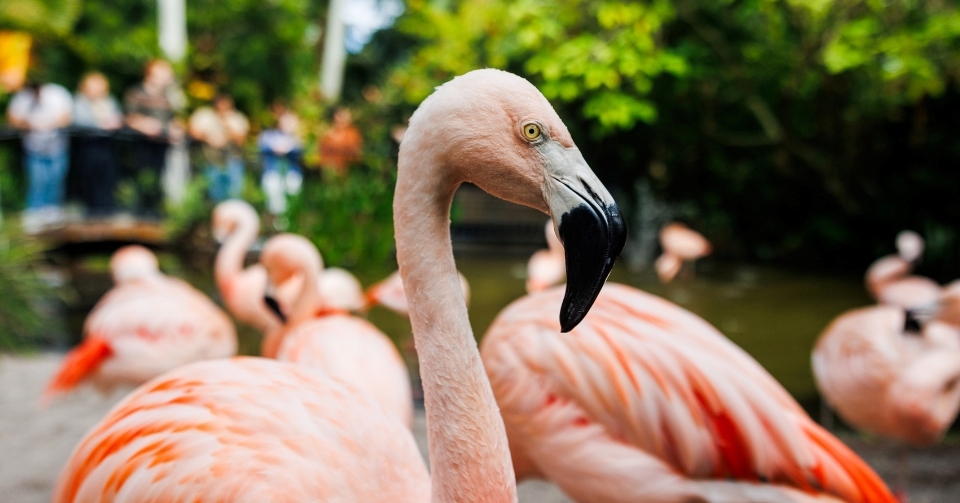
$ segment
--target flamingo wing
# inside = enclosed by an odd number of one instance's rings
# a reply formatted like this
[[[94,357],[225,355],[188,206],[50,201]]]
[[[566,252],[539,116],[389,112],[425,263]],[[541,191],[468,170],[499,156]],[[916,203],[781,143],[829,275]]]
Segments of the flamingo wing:
[[[120,403],[79,443],[60,476],[52,501],[57,502],[152,501],[174,502],[215,501],[255,502],[336,501],[377,501],[389,493],[391,501],[428,501],[430,488],[429,478],[412,436],[404,427],[356,391],[316,371],[290,364],[257,358],[239,358],[188,365],[145,384]]]
[[[537,430],[565,420],[571,428],[600,428],[619,449],[625,445],[651,456],[682,477],[699,480],[733,480],[776,483],[804,491],[829,493],[851,502],[894,501],[881,480],[846,447],[810,420],[784,389],[748,355],[703,320],[665,300],[622,285],[607,284],[584,322],[569,334],[561,334],[554,314],[562,299],[563,289],[555,289],[514,302],[496,320],[483,344],[484,359],[509,432],[535,439]]]

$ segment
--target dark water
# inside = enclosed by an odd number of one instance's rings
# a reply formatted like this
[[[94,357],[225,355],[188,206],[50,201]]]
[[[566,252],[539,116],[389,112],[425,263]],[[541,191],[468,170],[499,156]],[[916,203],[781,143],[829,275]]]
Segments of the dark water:
[[[817,396],[808,364],[810,351],[817,336],[835,316],[847,309],[869,303],[860,278],[817,275],[766,267],[705,262],[698,265],[696,277],[687,274],[671,285],[661,285],[651,272],[635,276],[620,268],[614,270],[610,279],[637,287],[670,300],[706,319],[752,355],[799,400],[808,402]],[[470,315],[475,334],[480,337],[501,309],[524,294],[525,256],[489,258],[472,254],[458,257],[457,265],[469,281],[471,289]],[[87,261],[73,273],[75,293],[65,325],[73,340],[79,338],[83,318],[96,300],[110,285],[105,258]],[[219,300],[212,278],[212,257],[193,256],[187,261],[170,253],[160,256],[161,267],[166,273],[184,278],[215,299]],[[369,313],[369,319],[393,338],[409,357],[411,342],[409,321],[384,309],[376,308]],[[242,354],[257,354],[259,347],[259,334],[248,327],[238,326]],[[366,287],[393,271],[386,265],[382,270],[359,272],[358,277]]]

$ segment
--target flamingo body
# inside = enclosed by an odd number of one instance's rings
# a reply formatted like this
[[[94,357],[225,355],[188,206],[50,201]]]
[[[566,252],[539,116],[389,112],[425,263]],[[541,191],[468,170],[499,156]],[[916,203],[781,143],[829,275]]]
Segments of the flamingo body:
[[[409,428],[412,428],[413,406],[409,374],[400,354],[393,343],[378,329],[364,319],[344,314],[331,314],[296,325],[285,334],[277,355],[277,359],[320,369],[329,375],[351,385],[380,404]]]
[[[92,502],[159,501],[167,502],[224,501],[238,502],[379,501],[388,493],[391,501],[428,501],[431,483],[411,434],[373,401],[340,382],[315,370],[291,364],[256,358],[238,358],[185,366],[147,383],[116,406],[77,446],[59,479],[52,501],[77,503]]]
[[[956,417],[960,402],[960,330],[938,320],[926,324],[920,334],[905,333],[905,314],[902,308],[883,305],[853,310],[840,316],[827,327],[819,338],[812,355],[813,370],[819,390],[835,411],[849,424],[864,431],[916,445],[927,445],[938,441]]]
[[[579,502],[747,502],[828,501],[869,502],[894,501],[881,480],[847,448],[808,418],[796,402],[759,364],[702,319],[663,299],[626,286],[608,283],[580,327],[564,335],[552,314],[561,302],[564,290],[557,288],[523,298],[504,308],[482,341],[481,353],[504,419],[518,478],[537,476],[552,480]]]
[[[47,394],[67,391],[87,378],[101,387],[108,388],[117,385],[138,385],[171,369],[198,360],[230,357],[236,354],[237,342],[233,325],[223,312],[204,295],[182,280],[165,276],[156,269],[156,260],[152,253],[141,247],[126,247],[117,252],[112,263],[114,277],[120,281],[96,304],[84,323],[84,341],[67,355],[61,368],[48,387]]]

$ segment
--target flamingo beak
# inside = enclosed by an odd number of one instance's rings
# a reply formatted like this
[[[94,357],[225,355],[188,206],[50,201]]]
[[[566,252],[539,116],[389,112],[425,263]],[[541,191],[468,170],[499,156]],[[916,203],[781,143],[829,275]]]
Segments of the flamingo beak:
[[[565,148],[554,142],[549,141],[537,147],[547,160],[545,195],[565,253],[567,284],[560,314],[561,332],[568,332],[578,325],[584,318],[593,304],[624,246],[626,238],[626,228],[621,212],[612,197],[592,171],[577,148]]]
[[[268,279],[264,295],[263,300],[268,309],[275,314],[282,323],[286,323],[287,319],[274,295],[274,288],[271,282]]]

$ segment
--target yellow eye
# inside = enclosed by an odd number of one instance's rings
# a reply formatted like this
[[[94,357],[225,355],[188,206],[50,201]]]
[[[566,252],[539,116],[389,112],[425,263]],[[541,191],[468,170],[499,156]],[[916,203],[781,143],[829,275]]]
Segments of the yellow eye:
[[[541,129],[539,125],[535,123],[528,123],[523,126],[523,134],[528,141],[538,140],[541,136]]]

